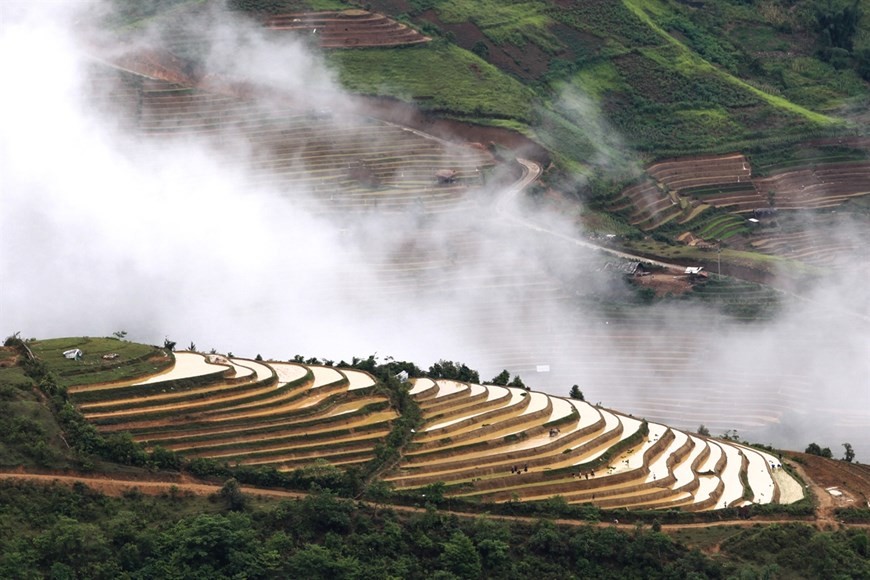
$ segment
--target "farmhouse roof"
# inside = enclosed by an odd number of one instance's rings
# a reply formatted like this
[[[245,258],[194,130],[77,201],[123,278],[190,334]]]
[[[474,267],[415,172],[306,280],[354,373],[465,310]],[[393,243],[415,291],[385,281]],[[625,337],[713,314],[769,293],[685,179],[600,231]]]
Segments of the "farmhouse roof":
[[[604,270],[615,270],[627,274],[632,275],[636,274],[639,269],[644,269],[643,265],[638,261],[634,261],[630,262],[607,262],[604,267]]]

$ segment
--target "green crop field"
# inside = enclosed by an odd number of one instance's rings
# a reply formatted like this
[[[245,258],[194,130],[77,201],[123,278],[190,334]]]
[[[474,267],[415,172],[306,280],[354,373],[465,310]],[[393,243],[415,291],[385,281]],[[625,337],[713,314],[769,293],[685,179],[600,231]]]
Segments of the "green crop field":
[[[30,347],[36,356],[49,362],[52,368],[59,376],[63,386],[71,386],[88,383],[110,382],[134,378],[159,372],[171,365],[172,361],[163,350],[156,347],[129,342],[114,338],[100,338],[84,337],[82,338],[56,339],[35,342]],[[80,349],[84,353],[80,359],[65,359],[63,352],[72,349]],[[103,355],[117,354],[119,356],[104,360]]]
[[[438,110],[460,116],[489,117],[529,122],[532,117],[534,96],[531,90],[478,57],[453,45],[441,43],[433,43],[425,46],[384,49],[377,48],[357,51],[343,51],[330,53],[329,62],[337,68],[340,81],[352,91],[367,94],[396,96],[404,100],[419,102],[423,108]]]

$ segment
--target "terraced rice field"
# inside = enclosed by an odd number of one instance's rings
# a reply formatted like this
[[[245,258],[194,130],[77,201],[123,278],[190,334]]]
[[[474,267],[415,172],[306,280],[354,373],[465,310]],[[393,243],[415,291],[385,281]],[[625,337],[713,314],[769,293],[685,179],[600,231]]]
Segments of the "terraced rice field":
[[[694,225],[694,230],[699,237],[706,240],[727,240],[735,235],[748,232],[749,230],[744,219],[735,215],[729,214],[714,216],[710,218],[702,220]]]
[[[706,156],[675,159],[658,162],[648,167],[646,171],[652,178],[663,184],[670,190],[679,192],[685,189],[718,184],[740,183],[748,181],[752,174],[751,165],[744,155],[736,153],[719,156]]]
[[[682,215],[683,209],[673,196],[668,194],[666,190],[650,180],[645,180],[640,183],[629,187],[622,192],[617,200],[608,208],[612,211],[622,213],[630,223],[645,231],[649,231],[657,228]]]
[[[649,166],[646,171],[648,178],[640,183],[627,187],[609,206],[609,210],[621,212],[631,224],[649,232],[673,221],[687,225],[695,235],[706,240],[727,239],[737,233],[748,233],[747,227],[735,225],[743,219],[732,215],[733,227],[722,230],[710,227],[709,220],[698,219],[707,207],[723,208],[734,214],[750,214],[774,210],[815,210],[835,208],[850,199],[870,194],[870,162],[860,159],[850,159],[838,162],[836,157],[805,160],[803,165],[781,167],[763,177],[753,176],[751,163],[743,154],[735,153],[727,155],[684,158],[662,161]]]
[[[800,209],[820,209],[836,207],[850,198],[870,194],[870,162],[834,163],[783,171],[756,181],[756,186],[763,197],[770,196],[776,208],[781,210]]]
[[[148,446],[160,445],[192,457],[205,457],[234,464],[268,465],[283,470],[295,469],[322,458],[337,465],[359,464],[372,459],[374,446],[389,433],[391,422],[396,416],[385,396],[374,392],[375,380],[363,371],[293,363],[272,363],[178,351],[173,366],[166,372],[130,381],[93,386],[83,385],[70,390],[71,399],[87,419],[105,433],[130,432],[134,439]]]
[[[849,228],[843,230],[835,220],[815,220],[807,219],[803,226],[809,223],[819,225],[810,231],[802,228],[782,227],[759,233],[748,244],[752,250],[798,260],[805,263],[831,269],[845,269],[851,267],[853,258],[860,250],[860,241],[849,234]],[[829,227],[823,227],[826,223]]]
[[[571,503],[592,503],[601,507],[674,508],[693,510],[800,499],[799,487],[787,474],[775,471],[776,459],[766,453],[725,441],[713,440],[580,401],[518,388],[419,378],[407,387],[423,412],[424,422],[397,466],[383,476],[399,490],[418,489],[437,482],[445,483],[450,496],[492,500],[542,500],[558,494]],[[158,445],[191,457],[209,458],[235,465],[265,465],[288,471],[322,460],[341,467],[371,461],[376,446],[388,435],[396,415],[370,375],[358,370],[285,362],[257,361],[185,351],[176,353],[171,368],[132,380],[72,387],[69,396],[86,418],[104,433],[126,432],[150,448]]]
[[[724,208],[731,212],[742,213],[752,212],[758,209],[769,209],[769,200],[760,193],[755,183],[748,181],[743,183],[707,186],[683,190],[682,195],[714,207]]]
[[[95,64],[91,83],[102,105],[119,111],[126,126],[150,139],[201,139],[226,156],[224,163],[246,172],[252,185],[281,193],[303,208],[319,213],[362,211],[436,213],[460,210],[474,204],[473,190],[483,184],[483,172],[496,162],[483,147],[450,143],[403,127],[359,115],[346,115],[328,110],[301,109],[291,103],[265,105],[227,92],[214,92]],[[240,156],[237,144],[246,143],[247,153]]]
[[[715,440],[631,417],[583,402],[514,388],[485,385],[465,385],[452,381],[417,379],[409,390],[424,410],[425,428],[418,433],[396,469],[384,477],[398,489],[418,489],[437,482],[445,482],[447,496],[495,501],[542,500],[558,494],[571,503],[588,503],[607,508],[623,508],[707,510],[722,507],[781,501],[780,487],[788,487],[788,502],[796,501],[792,477],[780,471],[773,475],[776,459],[766,453],[727,441]],[[456,412],[445,422],[445,410]]]
[[[413,29],[383,15],[355,9],[338,12],[314,12],[283,14],[268,17],[263,24],[267,29],[292,32],[315,40],[321,48],[356,48],[405,46],[428,42],[430,39]]]

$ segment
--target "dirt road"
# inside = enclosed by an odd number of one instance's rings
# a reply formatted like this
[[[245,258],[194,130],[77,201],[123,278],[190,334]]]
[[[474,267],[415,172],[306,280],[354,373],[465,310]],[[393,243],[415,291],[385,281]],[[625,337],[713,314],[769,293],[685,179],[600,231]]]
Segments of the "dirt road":
[[[217,484],[202,482],[183,475],[176,481],[164,481],[117,478],[102,474],[41,474],[19,471],[15,472],[0,472],[0,480],[11,481],[28,481],[43,485],[58,484],[72,486],[79,482],[106,495],[117,497],[134,490],[147,495],[157,495],[175,493],[189,493],[197,495],[209,495],[219,492],[222,486]],[[664,524],[660,527],[666,531],[675,531],[683,529],[727,526],[748,527],[764,524],[802,523],[815,526],[820,529],[833,529],[839,526],[870,529],[870,523],[838,523],[830,517],[824,516],[813,520],[796,518],[752,519],[726,519],[708,522],[673,524]],[[541,519],[536,517],[472,513],[449,510],[439,510],[442,514],[471,519],[485,517],[495,520],[519,522],[533,524]],[[247,486],[241,486],[241,491],[252,496],[278,499],[305,498],[306,493]],[[635,529],[638,524],[612,521],[589,522],[584,520],[556,519],[553,524],[568,526],[594,525],[598,527],[615,527],[626,530]],[[428,510],[419,507],[375,504],[367,501],[361,501],[364,505],[408,513],[423,513]]]
[[[74,474],[70,475],[40,474],[22,472],[6,473],[0,473],[0,480],[13,481],[31,481],[35,483],[46,485],[54,483],[71,486],[77,483],[82,483],[106,495],[118,497],[127,492],[135,490],[147,495],[157,495],[174,492],[187,492],[199,495],[208,495],[220,491],[222,485],[200,482],[183,476],[179,481],[164,481],[114,478],[104,475],[92,475]],[[296,498],[303,497],[307,494],[286,491],[242,486],[242,491],[252,495],[279,498]]]

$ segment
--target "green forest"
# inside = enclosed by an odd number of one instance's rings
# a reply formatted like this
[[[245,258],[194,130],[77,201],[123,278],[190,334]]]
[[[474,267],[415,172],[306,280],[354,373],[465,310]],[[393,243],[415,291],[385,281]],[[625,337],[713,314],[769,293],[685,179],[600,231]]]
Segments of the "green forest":
[[[178,490],[154,498],[132,491],[119,498],[106,497],[83,485],[65,486],[0,483],[0,575],[5,578],[273,578],[348,579],[423,578],[443,579],[514,578],[865,578],[870,576],[870,547],[867,533],[859,530],[823,532],[801,524],[714,528],[721,550],[714,557],[673,539],[656,524],[626,530],[607,524],[560,525],[551,520],[513,521],[484,516],[462,517],[429,507],[411,513],[339,498],[327,490],[315,490],[301,499],[266,501],[244,495],[232,479],[219,492],[207,498],[190,496]],[[709,538],[695,538],[702,548]]]

